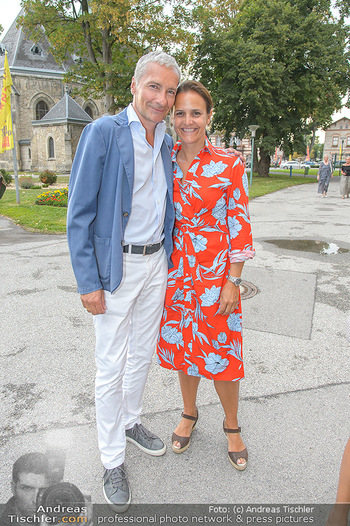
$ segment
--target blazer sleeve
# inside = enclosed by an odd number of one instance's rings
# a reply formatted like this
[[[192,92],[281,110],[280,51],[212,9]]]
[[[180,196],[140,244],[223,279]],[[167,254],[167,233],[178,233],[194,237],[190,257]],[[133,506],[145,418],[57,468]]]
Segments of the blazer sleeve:
[[[67,220],[67,237],[72,265],[77,282],[79,294],[86,294],[102,288],[98,270],[93,241],[93,224],[97,211],[97,200],[104,169],[106,154],[106,144],[99,123],[93,122],[85,127],[79,142],[75,156],[70,177]]]

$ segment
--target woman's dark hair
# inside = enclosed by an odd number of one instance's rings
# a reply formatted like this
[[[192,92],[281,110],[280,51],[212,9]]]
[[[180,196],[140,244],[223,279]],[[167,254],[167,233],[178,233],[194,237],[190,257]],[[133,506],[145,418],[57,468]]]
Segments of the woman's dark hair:
[[[213,101],[211,96],[209,92],[200,82],[192,80],[182,82],[177,88],[176,97],[179,93],[183,93],[193,91],[199,94],[203,99],[205,101],[207,113],[209,114],[213,107]]]

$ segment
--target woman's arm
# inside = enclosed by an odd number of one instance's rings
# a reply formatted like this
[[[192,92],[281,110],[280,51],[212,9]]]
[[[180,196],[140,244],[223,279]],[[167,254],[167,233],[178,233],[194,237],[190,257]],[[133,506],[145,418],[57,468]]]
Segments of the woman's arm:
[[[239,293],[240,292],[239,285],[238,286],[227,279],[221,290],[220,299],[219,310],[219,314],[228,315],[235,311],[238,305],[240,296]],[[244,262],[238,262],[234,263],[231,263],[230,268],[229,275],[233,277],[240,277],[243,269]]]
[[[252,244],[251,226],[250,222],[248,206],[248,180],[243,166],[237,159],[232,166],[230,177],[231,183],[228,187],[226,196],[227,210],[227,224],[229,232],[229,252],[228,256],[230,260],[229,276],[240,278],[245,260],[252,258],[255,253]],[[219,314],[229,315],[238,307],[240,296],[240,291],[239,286],[226,279],[225,280],[220,295]]]

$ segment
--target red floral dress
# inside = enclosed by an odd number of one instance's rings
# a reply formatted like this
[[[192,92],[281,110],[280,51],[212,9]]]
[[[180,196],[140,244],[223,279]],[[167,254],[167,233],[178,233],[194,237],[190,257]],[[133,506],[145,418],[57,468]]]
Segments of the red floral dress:
[[[184,184],[180,183],[183,175],[175,160],[182,143],[176,143],[172,155],[174,163],[174,203],[176,215],[174,234],[173,268],[169,270],[164,311],[161,323],[157,354],[160,365],[168,369],[181,370],[187,374],[216,380],[235,381],[244,378],[242,351],[242,318],[240,301],[236,310],[230,316],[218,314],[220,293],[232,262],[244,261],[254,256],[248,207],[248,181],[242,162],[236,157],[227,155],[225,151],[214,147],[206,140],[206,145],[199,153],[190,166]]]

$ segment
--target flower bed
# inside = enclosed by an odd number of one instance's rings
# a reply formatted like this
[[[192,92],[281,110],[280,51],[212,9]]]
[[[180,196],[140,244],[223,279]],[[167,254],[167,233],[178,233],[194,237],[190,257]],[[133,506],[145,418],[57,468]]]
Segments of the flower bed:
[[[38,195],[36,199],[35,204],[42,205],[54,206],[67,207],[68,197],[68,188],[62,188],[64,189],[59,189],[42,193]]]

